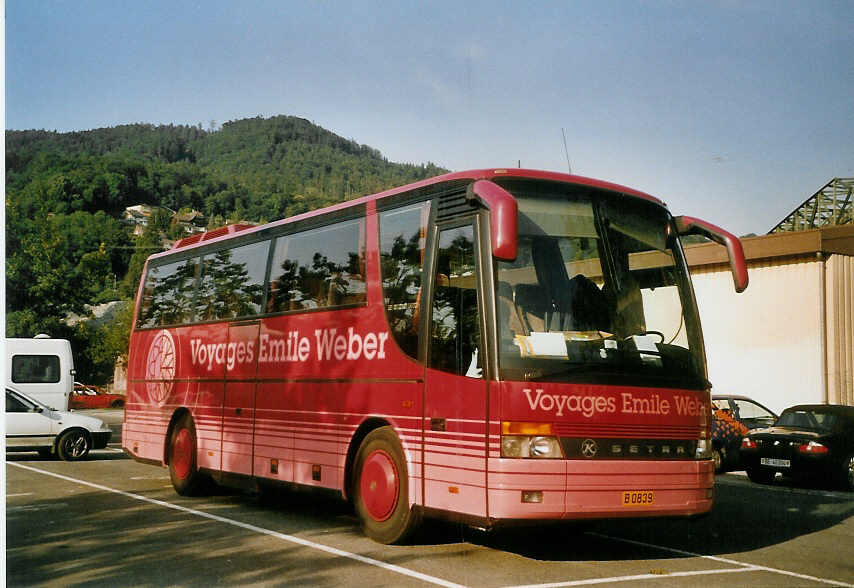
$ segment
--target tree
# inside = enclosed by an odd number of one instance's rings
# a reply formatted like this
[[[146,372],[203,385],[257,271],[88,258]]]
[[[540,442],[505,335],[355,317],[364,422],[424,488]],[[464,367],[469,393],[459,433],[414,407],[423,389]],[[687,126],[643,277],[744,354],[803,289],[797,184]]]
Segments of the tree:
[[[82,323],[80,330],[81,338],[86,339],[86,345],[82,354],[87,361],[88,365],[85,381],[95,384],[107,383],[112,377],[117,358],[127,361],[128,347],[130,331],[134,308],[134,300],[122,300],[114,312],[111,320],[103,324],[94,326],[90,323]]]
[[[148,257],[153,254],[163,250],[162,240],[159,229],[155,225],[155,223],[149,223],[146,227],[134,246],[134,250],[129,262],[127,273],[122,282],[122,294],[128,297],[135,297],[144,266]]]

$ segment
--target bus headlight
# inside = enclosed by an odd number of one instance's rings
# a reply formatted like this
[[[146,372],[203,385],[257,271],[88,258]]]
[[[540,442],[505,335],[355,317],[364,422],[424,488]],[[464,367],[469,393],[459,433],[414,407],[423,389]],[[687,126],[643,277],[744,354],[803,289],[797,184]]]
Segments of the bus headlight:
[[[562,457],[562,451],[557,438],[553,437],[535,437],[530,440],[529,450],[531,457],[546,458],[558,458]]]
[[[559,441],[556,437],[536,436],[502,436],[501,441],[501,457],[514,458],[543,458],[547,459],[562,458],[563,454]]]
[[[516,458],[523,457],[523,446],[525,443],[526,437],[508,436],[501,436],[501,457],[511,457]],[[528,451],[526,447],[524,451]]]
[[[545,423],[530,423],[502,422],[501,451],[501,456],[511,458],[530,458],[553,459],[563,458],[563,452],[559,440],[553,433],[551,424]]]
[[[708,459],[712,457],[712,444],[710,440],[702,438],[698,440],[695,453],[695,459]]]

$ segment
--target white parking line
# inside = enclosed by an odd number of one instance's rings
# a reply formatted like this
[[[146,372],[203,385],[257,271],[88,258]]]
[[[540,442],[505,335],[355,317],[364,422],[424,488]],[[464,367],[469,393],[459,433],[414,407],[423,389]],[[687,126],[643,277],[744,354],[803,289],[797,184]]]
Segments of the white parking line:
[[[433,584],[450,588],[463,588],[461,585],[398,566],[310,541],[291,535],[285,534],[220,516],[116,489],[13,462],[7,462],[7,464],[23,469],[104,491],[113,493],[133,499],[226,524],[324,552],[336,556],[351,559],[369,565],[424,581]]]
[[[593,532],[587,534],[605,539],[651,548],[669,552],[685,556],[701,558],[731,565],[744,566],[744,571],[761,571],[784,575],[810,581],[848,588],[854,588],[854,584],[792,572],[790,571],[742,562],[728,558],[700,554],[688,551],[644,542],[630,539],[601,534]]]
[[[759,569],[752,566],[747,567],[731,568],[716,570],[701,570],[654,574],[649,573],[645,574],[600,578],[542,584],[529,585],[509,587],[507,588],[559,588],[631,581],[660,579],[678,577],[684,577],[732,573],[750,572]]]

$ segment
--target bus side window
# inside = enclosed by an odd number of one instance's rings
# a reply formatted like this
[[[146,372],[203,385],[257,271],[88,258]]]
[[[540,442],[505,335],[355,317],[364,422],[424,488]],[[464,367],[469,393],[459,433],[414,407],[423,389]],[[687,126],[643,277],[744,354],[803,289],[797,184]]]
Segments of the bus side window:
[[[480,366],[471,366],[480,344],[477,298],[477,270],[475,258],[473,227],[469,225],[441,231],[439,239],[439,247],[436,266],[436,276],[431,316],[431,334],[430,367],[460,375],[475,374]]]
[[[364,221],[360,219],[342,221],[328,226],[276,238],[269,287],[267,313],[323,308],[332,308],[343,305],[364,303],[366,299],[365,279],[363,274],[364,256]]]
[[[204,257],[202,274],[197,295],[197,320],[231,319],[259,314],[264,291],[264,279],[269,241],[262,241],[234,248],[220,250]]]
[[[418,359],[418,307],[420,303],[427,222],[429,217],[430,203],[425,202],[380,213],[379,225],[380,239],[380,262],[384,303],[388,323],[392,334],[399,347],[408,355],[414,359]]]
[[[145,280],[140,311],[137,326],[142,328],[181,324],[192,321],[194,316],[193,301],[194,290],[199,266],[199,258],[190,258],[185,260],[149,268]]]

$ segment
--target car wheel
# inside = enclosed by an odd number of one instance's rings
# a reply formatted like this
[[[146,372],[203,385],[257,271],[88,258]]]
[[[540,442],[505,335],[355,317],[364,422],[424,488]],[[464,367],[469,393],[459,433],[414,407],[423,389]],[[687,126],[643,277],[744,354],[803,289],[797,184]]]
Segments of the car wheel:
[[[168,463],[171,481],[177,493],[184,496],[194,496],[203,494],[208,490],[210,482],[208,476],[199,471],[197,464],[197,438],[192,417],[188,414],[184,414],[175,424],[170,435],[168,446]]]
[[[381,427],[369,433],[362,442],[355,460],[353,487],[355,507],[366,535],[379,543],[388,544],[403,542],[420,524],[420,513],[409,506],[408,473],[402,447],[391,427]]]
[[[772,483],[777,473],[773,470],[764,469],[759,467],[754,467],[752,468],[747,468],[746,471],[748,477],[752,482],[767,485]]]
[[[715,469],[715,473],[722,473],[723,469],[723,463],[724,459],[720,448],[713,448],[713,460]]]
[[[854,454],[848,456],[843,463],[842,474],[842,482],[844,490],[854,491]]]
[[[77,461],[83,459],[88,455],[91,445],[88,433],[81,429],[72,429],[63,433],[58,439],[56,448],[57,454],[62,460],[69,461]]]
[[[120,408],[124,407],[125,402],[122,400],[118,399],[113,401],[110,406],[112,408]]]

